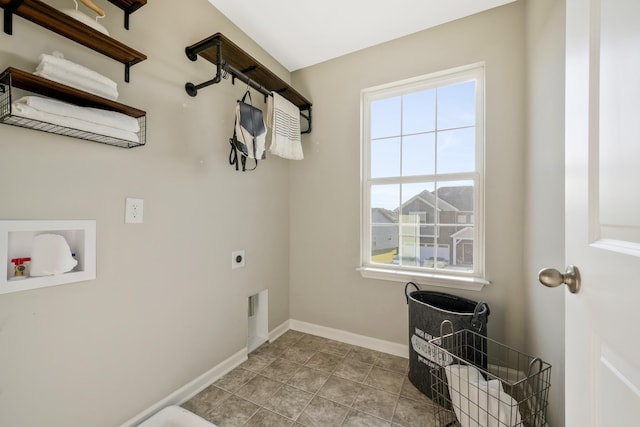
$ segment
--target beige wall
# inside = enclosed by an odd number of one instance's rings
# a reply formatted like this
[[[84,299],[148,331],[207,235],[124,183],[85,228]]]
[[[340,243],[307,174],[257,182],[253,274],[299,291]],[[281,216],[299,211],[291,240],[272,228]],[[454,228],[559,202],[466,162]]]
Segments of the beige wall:
[[[122,65],[16,17],[13,37],[0,32],[0,67],[35,68],[39,53],[60,50],[70,59],[97,69],[120,83],[121,102],[148,111],[147,147],[128,150],[7,126],[0,126],[0,219],[97,219],[98,280],[0,296],[0,426],[113,426],[127,420],[243,348],[246,342],[246,296],[268,287],[270,330],[290,318],[407,345],[407,312],[402,283],[363,279],[356,270],[359,260],[359,94],[363,88],[480,61],[486,62],[486,160],[487,276],[493,283],[480,292],[451,292],[490,303],[489,335],[511,346],[535,353],[554,364],[550,425],[562,426],[563,309],[561,292],[541,289],[534,278],[538,268],[563,263],[561,210],[549,211],[544,204],[550,199],[562,204],[562,5],[551,0],[518,2],[292,73],[294,86],[314,102],[314,132],[304,137],[305,161],[290,165],[272,156],[252,173],[238,174],[227,165],[227,142],[233,122],[233,104],[245,88],[226,82],[203,90],[195,99],[185,95],[184,82],[202,82],[213,77],[214,67],[204,61],[190,62],[183,48],[219,30],[287,80],[290,74],[204,0],[189,0],[189,14],[180,2],[152,2],[132,16],[131,31],[122,29],[122,11],[109,6],[107,24],[114,37],[147,54],[150,59],[133,67],[130,84],[124,84]],[[123,224],[124,199],[129,196],[145,198],[145,224]],[[231,271],[230,251],[246,249],[247,268]],[[47,2],[68,7],[66,0]]]
[[[486,300],[493,311],[489,319],[489,335],[516,347],[522,347],[524,326],[524,284],[522,278],[524,179],[523,173],[525,140],[524,91],[525,74],[524,35],[524,3],[518,2],[301,70],[293,73],[294,84],[313,96],[314,130],[305,140],[306,160],[291,168],[291,208],[290,303],[292,318],[394,342],[408,343],[407,310],[402,283],[365,279],[355,270],[359,266],[360,186],[360,91],[364,88],[481,61],[486,62],[486,272],[492,283],[480,292],[452,292],[478,300]]]
[[[233,108],[244,87],[227,82],[202,90],[196,99],[188,96],[183,88],[187,80],[199,83],[214,76],[214,66],[202,60],[188,61],[183,48],[220,30],[288,81],[290,74],[230,23],[205,0],[189,0],[187,13],[183,2],[154,1],[131,16],[131,31],[122,29],[123,12],[107,3],[107,25],[114,37],[146,54],[149,59],[131,68],[131,84],[123,83],[124,66],[16,16],[13,37],[0,32],[0,68],[11,66],[33,71],[40,53],[60,50],[70,59],[96,69],[120,83],[121,102],[148,111],[147,146],[128,150],[10,126],[0,125],[0,219],[97,219],[97,280],[10,294],[0,295],[0,425],[21,427],[40,426],[113,427],[139,413],[245,347],[247,334],[246,297],[267,287],[269,291],[269,327],[274,328],[289,318],[288,263],[289,173],[287,163],[272,157],[251,173],[237,173],[227,164],[228,141],[233,125]],[[144,225],[124,225],[124,203],[127,196],[144,198]],[[231,251],[246,249],[246,268],[231,271]],[[68,7],[70,0],[46,2]],[[262,97],[253,97],[262,106]]]
[[[565,0],[529,0],[527,4],[527,69],[528,73],[527,96],[527,113],[526,186],[525,277],[526,311],[526,350],[545,359],[553,365],[548,414],[550,426],[563,426],[564,420],[564,289],[547,289],[537,281],[537,272],[545,267],[564,268],[564,54]]]

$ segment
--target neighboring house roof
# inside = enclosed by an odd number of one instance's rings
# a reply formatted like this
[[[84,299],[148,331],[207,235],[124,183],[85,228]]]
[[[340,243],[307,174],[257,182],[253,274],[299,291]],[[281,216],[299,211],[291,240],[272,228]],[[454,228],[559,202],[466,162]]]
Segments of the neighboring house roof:
[[[464,228],[457,232],[452,234],[451,235],[450,237],[454,239],[467,240],[473,240],[474,236],[473,229],[470,227],[464,227]]]
[[[464,211],[473,211],[474,207],[474,186],[454,186],[452,187],[442,187],[437,190],[437,194],[439,198],[454,206],[459,210]]]
[[[403,203],[402,207],[409,205],[415,201],[418,200],[432,207],[436,207],[436,197],[431,191],[425,190],[420,193],[414,196],[410,199]],[[455,211],[460,210],[454,206],[441,198],[437,203],[439,211]]]
[[[437,199],[438,211],[473,211],[473,186],[456,186],[454,187],[442,187],[437,190],[439,198],[431,191],[425,190],[406,201],[401,207],[409,206],[416,202],[424,204],[435,208]],[[380,222],[384,219],[390,223],[397,223],[400,209],[391,210],[383,208],[372,208],[372,216],[378,216],[373,222]]]
[[[397,212],[392,211],[384,208],[372,208],[372,216],[376,216],[376,214],[379,218],[388,220],[388,222],[393,223],[397,223],[398,221],[398,217]]]

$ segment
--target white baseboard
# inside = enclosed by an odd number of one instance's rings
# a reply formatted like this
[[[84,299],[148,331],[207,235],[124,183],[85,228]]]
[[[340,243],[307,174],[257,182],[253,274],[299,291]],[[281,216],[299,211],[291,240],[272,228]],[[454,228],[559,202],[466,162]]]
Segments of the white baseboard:
[[[349,332],[337,329],[330,328],[293,319],[289,319],[289,328],[295,330],[354,345],[406,358],[410,357],[408,345],[401,344],[370,337]]]
[[[136,426],[165,407],[172,405],[180,405],[188,400],[236,367],[247,360],[247,349],[244,348],[211,369],[158,402],[122,424],[121,427],[132,427]]]
[[[280,325],[275,328],[271,331],[269,333],[269,342],[273,341],[282,335],[291,328],[290,325],[290,320],[287,320]]]
[[[409,353],[408,346],[336,329],[326,327],[292,319],[289,319],[269,332],[269,342],[273,341],[290,329],[311,334],[338,341],[398,356],[407,358]],[[188,400],[248,359],[246,347],[211,369],[121,425],[120,427],[134,427],[165,407],[172,405],[180,405]]]

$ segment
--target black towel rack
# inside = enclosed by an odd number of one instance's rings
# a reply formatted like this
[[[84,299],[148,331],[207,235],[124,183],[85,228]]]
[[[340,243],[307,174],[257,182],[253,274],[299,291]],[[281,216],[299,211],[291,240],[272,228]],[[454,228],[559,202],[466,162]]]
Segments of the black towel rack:
[[[218,83],[227,76],[231,75],[233,84],[237,78],[266,96],[270,96],[272,92],[276,92],[291,102],[299,108],[301,117],[307,121],[308,125],[307,129],[300,133],[307,134],[311,132],[312,124],[312,103],[272,72],[219,32],[201,41],[185,48],[185,53],[190,60],[197,61],[198,55],[216,65],[216,74],[214,78],[199,84],[185,83],[185,90],[191,96],[196,96],[199,89]]]

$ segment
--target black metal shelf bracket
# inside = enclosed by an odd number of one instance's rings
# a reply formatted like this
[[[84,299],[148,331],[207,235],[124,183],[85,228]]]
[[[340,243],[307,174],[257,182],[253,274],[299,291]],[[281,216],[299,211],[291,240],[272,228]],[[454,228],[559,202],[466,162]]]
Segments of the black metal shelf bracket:
[[[222,41],[217,38],[213,38],[203,43],[185,48],[185,55],[192,61],[196,61],[199,53],[216,46],[216,74],[214,78],[199,84],[189,82],[185,84],[185,89],[188,94],[193,97],[197,96],[199,89],[218,83],[230,73],[232,80],[232,84],[235,84],[235,80],[238,79],[259,92],[265,96],[265,103],[268,96],[271,96],[272,92],[247,75],[247,74],[257,70],[259,66],[253,65],[243,70],[239,70],[224,60],[222,56]],[[308,125],[307,130],[300,132],[303,134],[310,134],[312,127],[312,113],[311,104],[299,107],[300,111],[300,116],[306,120]],[[289,89],[285,87],[274,91],[280,93],[286,92]]]
[[[12,31],[13,15],[23,2],[25,0],[14,0],[9,3],[9,5],[5,7],[4,14],[4,32],[9,35],[12,35]]]
[[[192,49],[188,47],[185,50],[186,56],[192,61],[196,61],[199,53],[211,47],[216,46],[216,76],[210,80],[197,85],[190,82],[185,84],[185,89],[188,94],[194,98],[197,94],[199,89],[218,83],[222,80],[223,65],[222,54],[222,48],[220,40],[214,39],[209,43],[205,43]]]
[[[138,2],[134,2],[136,3],[131,4],[131,6],[124,10],[124,26],[126,30],[130,29],[129,25],[130,19],[130,15],[133,13],[141,7],[142,7],[142,4]]]

